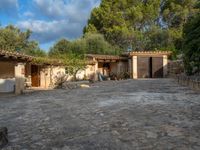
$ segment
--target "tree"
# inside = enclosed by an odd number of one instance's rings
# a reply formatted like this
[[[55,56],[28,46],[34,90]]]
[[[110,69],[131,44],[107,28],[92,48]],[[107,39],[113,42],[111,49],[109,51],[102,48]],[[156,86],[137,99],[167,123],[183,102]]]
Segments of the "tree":
[[[132,1],[128,0],[102,0],[100,5],[98,8],[94,8],[88,21],[88,24],[85,28],[84,33],[92,32],[94,31],[103,34],[106,40],[113,45],[116,45],[125,51],[128,47],[132,47],[134,51],[135,50],[145,50],[164,49],[171,48],[176,51],[181,50],[182,46],[183,37],[182,36],[183,26],[187,21],[189,17],[197,13],[199,10],[194,7],[197,0],[136,0]]]
[[[63,64],[66,68],[68,72],[68,74],[73,76],[73,80],[76,81],[77,79],[76,80],[76,76],[78,72],[78,71],[83,70],[85,69],[87,64],[86,65],[86,61],[84,55],[80,55],[74,54],[70,53],[72,54],[61,54],[57,55],[56,59],[57,58],[59,58]]]
[[[199,10],[194,7],[198,0],[163,0],[162,2],[161,11],[161,15],[162,13],[163,20],[166,26],[172,28],[182,28],[183,26],[187,21],[189,17],[194,15],[194,14]]]
[[[102,0],[101,4],[99,8],[96,8],[92,11],[90,19],[88,21],[88,26],[86,26],[86,30],[88,28],[93,25],[99,33],[102,33],[108,41],[112,44],[117,45],[121,48],[126,50],[128,46],[132,44],[135,39],[140,36],[139,32],[143,32],[147,30],[156,20],[159,15],[159,10],[160,0],[152,0],[146,1],[136,0],[132,1],[126,0],[121,1],[115,0]]]
[[[188,75],[199,74],[200,72],[200,13],[196,15],[190,18],[190,19],[186,25],[185,24],[183,32],[184,34],[183,50],[184,56],[184,61],[186,72]]]
[[[40,49],[38,42],[34,41],[30,41],[29,43],[28,41],[28,46],[22,50],[20,51],[23,53],[31,56],[42,57],[46,57],[47,55],[47,54],[44,50]]]
[[[49,52],[49,56],[54,56],[60,54],[67,53],[71,53],[70,46],[70,42],[69,41],[65,39],[62,39],[60,40],[53,45],[53,47],[51,47]]]
[[[73,75],[73,80],[76,81],[77,79],[76,80],[76,76],[78,72],[78,71],[83,70],[85,69],[87,64],[86,63],[84,56],[73,54],[58,54],[55,56],[51,56],[52,61],[54,59],[58,59],[62,64],[63,66],[64,64],[66,71],[67,69],[67,74],[71,75],[72,77]]]
[[[55,43],[54,45],[49,52],[49,56],[52,58],[55,58],[60,60],[67,69],[68,70],[68,74],[73,76],[73,79],[76,80],[76,76],[78,71],[83,69],[86,67],[86,63],[84,55],[85,54],[86,44],[85,40],[82,38],[75,40],[71,42],[65,39],[62,39]]]
[[[38,43],[35,41],[33,41],[29,40],[31,35],[31,31],[29,30],[24,31],[26,32],[19,31],[21,30],[16,27],[13,26],[13,25],[9,25],[4,28],[2,26],[0,29],[0,49],[10,51],[15,51],[24,53],[29,55],[36,56],[44,56],[46,55],[45,52],[40,49]]]
[[[53,56],[61,54],[69,54],[84,55],[85,53],[96,54],[119,54],[120,52],[117,48],[110,45],[105,39],[103,35],[96,33],[88,33],[83,36],[83,37],[73,41],[70,41],[70,42],[65,39],[62,39],[55,43],[53,47],[50,49],[49,56]]]
[[[22,32],[17,28],[11,25],[8,26],[4,28],[2,26],[0,29],[0,48],[6,50],[14,51],[17,50],[19,51],[24,48],[27,47],[28,39],[30,36],[31,32],[28,30],[24,32]]]
[[[88,33],[93,34],[98,33],[96,27],[92,24],[88,24],[88,26],[86,27],[84,27],[83,31],[84,33]]]
[[[86,53],[93,54],[116,54],[120,53],[117,49],[109,44],[105,39],[103,35],[99,34],[94,34],[88,33],[84,35],[84,39],[86,43]]]

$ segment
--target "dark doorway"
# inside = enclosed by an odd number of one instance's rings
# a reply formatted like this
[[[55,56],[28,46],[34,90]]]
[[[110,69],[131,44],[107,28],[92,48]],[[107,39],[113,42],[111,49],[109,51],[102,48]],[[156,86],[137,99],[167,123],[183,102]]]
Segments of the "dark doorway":
[[[163,57],[153,57],[152,60],[152,77],[155,78],[163,78]]]
[[[163,76],[163,58],[161,57],[138,57],[138,62],[137,66],[138,70],[138,78],[162,78]]]
[[[35,65],[31,65],[31,78],[32,86],[35,87],[39,87],[40,85],[40,79],[39,66]]]
[[[103,75],[107,75],[110,76],[110,64],[108,63],[104,63],[103,66]]]

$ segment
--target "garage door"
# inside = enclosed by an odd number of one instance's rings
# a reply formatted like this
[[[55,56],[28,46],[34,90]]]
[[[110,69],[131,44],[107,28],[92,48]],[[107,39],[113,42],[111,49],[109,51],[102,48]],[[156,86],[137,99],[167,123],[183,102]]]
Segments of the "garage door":
[[[138,70],[137,68],[138,74],[138,78],[148,78],[149,76],[149,57],[138,57],[137,66]]]
[[[152,60],[152,77],[155,78],[163,78],[163,58],[161,57],[153,57]]]

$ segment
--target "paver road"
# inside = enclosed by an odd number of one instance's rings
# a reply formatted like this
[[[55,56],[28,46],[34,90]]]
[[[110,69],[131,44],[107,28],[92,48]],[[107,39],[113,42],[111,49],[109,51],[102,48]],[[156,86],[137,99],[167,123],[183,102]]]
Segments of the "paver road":
[[[191,90],[186,87],[180,86],[172,79],[153,79],[151,80],[136,80],[112,81],[97,83],[93,84],[91,88],[68,90],[57,90],[36,92],[20,96],[0,97],[0,126],[4,126],[8,127],[9,133],[9,142],[8,146],[4,147],[4,150],[26,150],[32,150],[49,149],[55,150],[59,149],[68,150],[200,150],[200,93]]]

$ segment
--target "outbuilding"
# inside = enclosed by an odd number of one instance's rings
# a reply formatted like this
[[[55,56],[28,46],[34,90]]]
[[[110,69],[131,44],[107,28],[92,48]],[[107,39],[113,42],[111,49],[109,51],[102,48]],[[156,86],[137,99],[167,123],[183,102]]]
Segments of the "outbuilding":
[[[25,65],[26,63],[31,61],[33,57],[25,55],[13,52],[6,51],[2,51],[1,49],[0,54],[0,93],[9,93],[14,92],[17,94],[18,94],[22,93],[24,89],[25,75]]]
[[[168,56],[172,55],[171,54],[171,52],[167,51],[133,51],[128,54],[129,64],[129,70],[130,74],[133,79],[144,78],[160,78],[167,77],[168,61]]]
[[[114,75],[116,78],[113,79],[123,79],[127,75],[131,78],[135,79],[142,78],[160,78],[167,77],[168,71],[168,58],[172,53],[168,51],[134,51],[120,56],[114,55],[87,54],[86,57],[88,62],[85,69],[79,71],[78,75],[78,79],[92,79],[97,80],[100,74],[104,76],[110,77]],[[66,72],[66,67],[61,64],[58,64],[59,60],[56,60],[56,63],[51,63],[45,62],[41,64],[34,62],[35,57],[30,56],[22,54],[15,52],[4,51],[0,50],[0,93],[14,92],[18,94],[22,93],[26,87],[38,87],[45,88],[54,87],[54,85],[69,76]]]
[[[122,78],[126,72],[127,74],[128,72],[128,57],[126,56],[109,55],[91,54],[87,54],[86,56],[88,60],[92,60],[95,64],[94,68],[94,72],[97,74],[100,74],[104,76],[113,76],[113,75],[117,77],[118,78]]]
[[[61,79],[65,77],[65,67],[60,64],[58,64],[58,60],[56,64],[50,64],[47,62],[42,63],[38,63],[34,62],[35,57],[30,56],[22,54],[16,52],[4,51],[0,50],[0,93],[10,93],[21,94],[28,87],[34,87],[45,88],[45,89],[49,88],[54,87],[54,85],[58,83]]]

